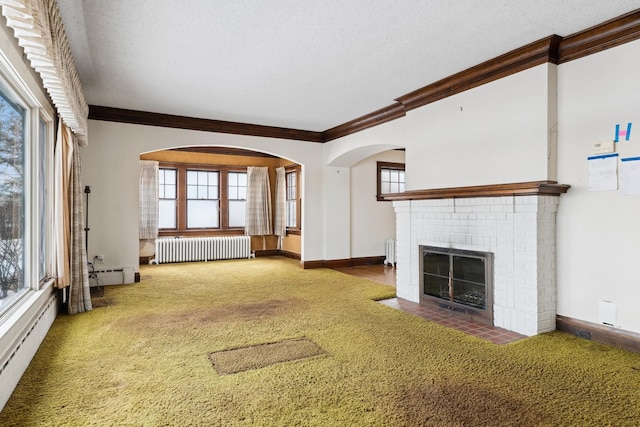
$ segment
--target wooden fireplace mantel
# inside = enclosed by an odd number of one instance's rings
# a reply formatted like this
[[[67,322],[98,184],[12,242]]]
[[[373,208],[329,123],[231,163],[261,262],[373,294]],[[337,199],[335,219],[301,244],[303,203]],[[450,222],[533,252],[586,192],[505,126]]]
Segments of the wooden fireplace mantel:
[[[385,194],[381,196],[382,200],[391,201],[418,200],[434,199],[455,198],[492,197],[508,196],[541,195],[557,196],[567,192],[571,185],[558,184],[556,181],[533,181],[529,182],[472,186],[418,190],[407,191],[401,193]]]

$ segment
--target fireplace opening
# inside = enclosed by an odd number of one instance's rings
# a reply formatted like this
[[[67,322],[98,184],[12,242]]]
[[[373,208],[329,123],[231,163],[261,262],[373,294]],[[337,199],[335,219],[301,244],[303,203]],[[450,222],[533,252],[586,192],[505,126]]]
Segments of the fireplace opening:
[[[449,248],[442,248],[426,246],[420,246],[421,280],[422,301],[435,304],[442,308],[451,309],[467,315],[477,320],[492,324],[493,322],[492,313],[493,253],[471,251]]]

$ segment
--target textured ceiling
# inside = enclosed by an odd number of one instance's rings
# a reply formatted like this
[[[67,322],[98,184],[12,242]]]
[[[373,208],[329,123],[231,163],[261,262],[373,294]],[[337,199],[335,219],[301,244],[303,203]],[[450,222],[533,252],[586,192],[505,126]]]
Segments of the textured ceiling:
[[[482,0],[269,0],[57,0],[88,104],[168,114],[316,131],[323,131],[391,104],[395,98],[445,77],[552,34],[566,36],[639,8],[640,0]]]

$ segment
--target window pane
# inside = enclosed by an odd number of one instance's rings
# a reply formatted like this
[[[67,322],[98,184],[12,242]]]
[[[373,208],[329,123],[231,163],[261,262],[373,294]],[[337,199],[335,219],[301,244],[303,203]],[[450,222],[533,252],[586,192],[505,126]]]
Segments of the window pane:
[[[289,200],[291,201],[287,201],[287,211],[286,226],[289,227],[295,227],[297,226],[296,221],[296,201],[294,200]]]
[[[287,200],[297,199],[296,198],[296,174],[295,172],[291,172],[286,174],[286,182],[287,186],[286,191],[286,196]]]
[[[214,200],[218,199],[218,171],[192,171],[187,171],[187,199],[196,200]]]
[[[380,167],[380,193],[383,194],[393,193],[404,192],[405,171],[403,169],[399,169],[391,167]]]
[[[198,187],[194,185],[188,185],[187,188],[187,198],[190,199],[197,199],[198,195]]]
[[[208,197],[210,199],[215,200],[219,199],[218,191],[218,187],[216,186],[211,186],[210,188],[209,186]]]
[[[159,228],[176,228],[176,200],[159,200],[159,207],[158,224]]]
[[[228,196],[230,200],[237,199],[238,197],[238,188],[236,187],[231,187],[230,185],[229,190],[229,194]]]
[[[159,198],[174,199],[176,198],[176,181],[177,172],[175,169],[171,169],[161,168],[159,171]]]
[[[238,176],[236,173],[230,172],[228,175],[228,182],[230,187],[233,186],[237,186],[238,184]]]
[[[176,183],[176,171],[172,169],[165,170],[165,173],[163,174],[164,178],[164,183],[167,184],[175,185]]]
[[[219,223],[218,218],[218,201],[202,200],[189,200],[187,203],[187,228],[217,228]]]
[[[198,185],[197,188],[197,198],[200,199],[208,199],[208,187],[206,186]]]
[[[23,279],[23,242],[24,196],[25,192],[23,175],[24,167],[24,130],[26,126],[26,110],[20,106],[10,101],[6,96],[4,87],[0,86],[0,260],[0,306],[5,307],[26,289]]]
[[[229,200],[229,227],[244,227],[245,225],[246,201]]]
[[[228,175],[229,179],[228,184],[228,196],[229,200],[242,200],[246,199],[246,173],[242,172],[229,172]]]

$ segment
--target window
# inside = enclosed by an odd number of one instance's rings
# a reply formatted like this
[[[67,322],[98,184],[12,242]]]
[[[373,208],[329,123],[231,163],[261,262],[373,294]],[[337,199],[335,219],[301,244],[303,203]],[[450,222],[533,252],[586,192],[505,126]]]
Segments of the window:
[[[212,232],[216,234],[237,234],[245,227],[245,217],[247,186],[247,175],[245,167],[229,166],[218,166],[199,164],[161,162],[159,166],[159,202],[160,206],[159,225],[160,236],[199,235]]]
[[[160,229],[165,228],[173,229],[177,227],[177,215],[176,211],[177,205],[177,173],[176,169],[159,168],[158,184],[159,194],[159,205],[158,226]]]
[[[228,172],[228,192],[229,214],[228,219],[229,223],[229,227],[245,227],[246,204],[247,184],[247,173],[243,172]]]
[[[18,297],[25,289],[25,283],[23,279],[24,265],[23,253],[24,243],[24,200],[25,194],[24,163],[25,132],[27,124],[27,109],[15,100],[11,99],[7,88],[2,87],[0,102],[0,249],[0,301],[5,305]]]
[[[292,171],[286,172],[286,226],[289,228],[297,228],[297,171]]]
[[[187,228],[217,228],[219,224],[219,172],[187,170]]]
[[[52,147],[48,132],[50,128],[50,118],[40,115],[41,110],[27,101],[36,102],[30,94],[15,90],[5,78],[4,68],[0,72],[0,317],[10,311],[11,307],[15,307],[31,289],[36,290],[50,274],[48,263],[50,259],[50,252],[48,235],[51,231],[48,227],[51,212],[48,206],[48,194],[47,179],[52,165],[50,152]]]
[[[382,195],[387,194],[405,192],[405,165],[401,163],[377,162],[377,200],[384,200]]]

